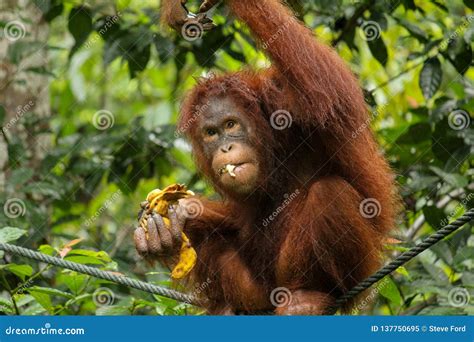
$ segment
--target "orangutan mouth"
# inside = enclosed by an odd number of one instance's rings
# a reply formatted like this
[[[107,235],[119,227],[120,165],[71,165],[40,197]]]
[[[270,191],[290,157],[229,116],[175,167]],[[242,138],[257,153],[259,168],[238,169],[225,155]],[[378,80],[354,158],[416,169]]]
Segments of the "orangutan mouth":
[[[218,170],[218,174],[221,176],[226,173],[228,173],[230,177],[235,178],[236,176],[236,172],[235,174],[236,169],[240,169],[242,166],[243,165],[247,163],[239,163],[237,164],[227,164],[222,167]]]

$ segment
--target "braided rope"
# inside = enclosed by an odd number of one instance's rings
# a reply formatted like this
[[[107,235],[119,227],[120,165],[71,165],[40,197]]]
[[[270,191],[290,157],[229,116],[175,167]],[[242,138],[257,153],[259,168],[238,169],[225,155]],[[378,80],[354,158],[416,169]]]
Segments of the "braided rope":
[[[387,275],[391,273],[399,267],[418,255],[467,223],[474,219],[474,208],[471,208],[460,217],[453,222],[445,226],[426,238],[421,242],[407,251],[403,253],[391,262],[383,267],[378,271],[358,284],[345,294],[336,300],[335,307],[331,310],[330,314],[334,314],[337,310],[340,307],[348,301],[367,289]]]
[[[199,306],[199,301],[193,296],[174,290],[159,286],[106,271],[103,271],[96,268],[69,261],[56,257],[54,257],[25,248],[5,243],[0,243],[0,250],[23,256],[32,259],[75,271],[98,278],[107,280],[136,289],[174,299],[183,302]]]
[[[0,250],[23,256],[32,259],[93,276],[99,278],[107,280],[143,291],[163,296],[198,306],[203,305],[194,296],[170,289],[112,273],[59,258],[51,256],[21,247],[5,243],[0,243]],[[366,279],[358,284],[345,294],[336,300],[335,306],[330,309],[326,314],[334,314],[342,305],[362,292],[419,254],[432,246],[467,223],[474,219],[474,208],[471,208],[460,217],[453,222],[440,229],[435,233],[426,238],[420,243],[403,253],[394,260]]]

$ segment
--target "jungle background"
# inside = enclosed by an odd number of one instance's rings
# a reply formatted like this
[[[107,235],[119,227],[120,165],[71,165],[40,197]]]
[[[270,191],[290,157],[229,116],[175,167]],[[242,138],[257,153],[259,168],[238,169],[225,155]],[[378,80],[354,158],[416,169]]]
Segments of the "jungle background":
[[[210,72],[233,71],[248,65],[259,69],[270,63],[255,44],[246,27],[233,19],[222,4],[211,14],[217,28],[192,41],[159,26],[159,0],[82,1],[78,0],[4,0],[0,5],[0,242],[13,243],[72,261],[120,273],[165,286],[171,286],[168,269],[150,266],[138,257],[134,248],[132,236],[140,203],[151,189],[178,182],[185,183],[196,192],[213,196],[213,191],[196,172],[188,144],[175,128],[180,102],[185,92],[195,84],[195,78]],[[472,50],[474,37],[474,0],[396,0],[382,1],[310,0],[306,1],[288,0],[289,4],[322,41],[334,46],[358,76],[366,94],[372,127],[381,146],[396,173],[404,208],[391,242],[387,244],[387,261],[474,206],[474,134],[472,114],[474,110],[474,67]],[[73,272],[0,252],[0,314],[51,315],[202,314],[201,309]],[[382,314],[457,315],[474,314],[474,239],[472,225],[468,225],[408,263],[372,288],[352,314]],[[199,4],[191,1],[189,8],[195,11]]]

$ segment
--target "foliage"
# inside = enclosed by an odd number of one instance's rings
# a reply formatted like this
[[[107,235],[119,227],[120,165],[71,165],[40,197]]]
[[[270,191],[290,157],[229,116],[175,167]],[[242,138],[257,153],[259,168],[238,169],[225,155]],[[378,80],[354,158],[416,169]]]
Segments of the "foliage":
[[[218,27],[192,43],[158,26],[159,10],[155,2],[130,0],[93,2],[48,0],[36,2],[50,28],[48,69],[30,69],[50,79],[51,119],[45,120],[29,112],[18,119],[33,137],[50,132],[52,146],[39,165],[33,167],[23,138],[2,130],[8,138],[7,189],[0,196],[5,209],[0,218],[0,242],[16,243],[73,261],[127,274],[170,287],[168,270],[146,265],[136,256],[131,240],[138,205],[150,189],[178,182],[184,183],[197,192],[212,195],[212,191],[196,173],[186,142],[174,130],[180,98],[195,82],[194,78],[212,70],[237,70],[246,65],[260,67],[268,62],[256,46],[245,27],[228,16],[223,5],[212,15]],[[387,256],[398,254],[474,205],[474,134],[472,115],[474,111],[474,74],[472,44],[474,33],[474,8],[470,0],[336,1],[321,0],[301,1],[289,1],[299,17],[325,42],[333,45],[359,76],[371,109],[371,125],[396,173],[405,207],[396,234],[401,243],[389,244]],[[201,313],[198,309],[164,298],[153,296],[73,272],[54,268],[2,253],[0,268],[0,310],[7,314],[108,314],[178,314]],[[360,308],[360,313],[385,314],[474,314],[473,304],[453,305],[453,292],[463,288],[474,299],[474,240],[472,227],[467,227],[418,257],[374,288],[376,301]],[[20,39],[9,47],[8,55],[11,63],[17,64],[40,48],[40,42],[25,43]],[[20,206],[20,215],[7,215],[6,206],[14,198]],[[0,122],[6,117],[0,106]]]

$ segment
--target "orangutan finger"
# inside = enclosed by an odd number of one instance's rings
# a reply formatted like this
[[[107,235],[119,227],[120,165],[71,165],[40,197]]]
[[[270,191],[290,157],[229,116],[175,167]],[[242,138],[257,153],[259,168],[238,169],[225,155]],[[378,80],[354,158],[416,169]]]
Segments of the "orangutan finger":
[[[164,254],[165,253],[170,252],[173,248],[173,242],[170,230],[166,225],[163,219],[160,215],[153,214],[152,216],[156,226],[160,240],[162,249]]]
[[[148,253],[148,248],[145,230],[141,227],[137,227],[135,231],[134,232],[134,237],[135,247],[138,253],[142,256],[146,256]]]
[[[154,220],[151,216],[150,218],[149,216],[147,224],[148,228],[148,249],[150,254],[161,254],[163,250],[161,244],[158,232],[158,229]]]

